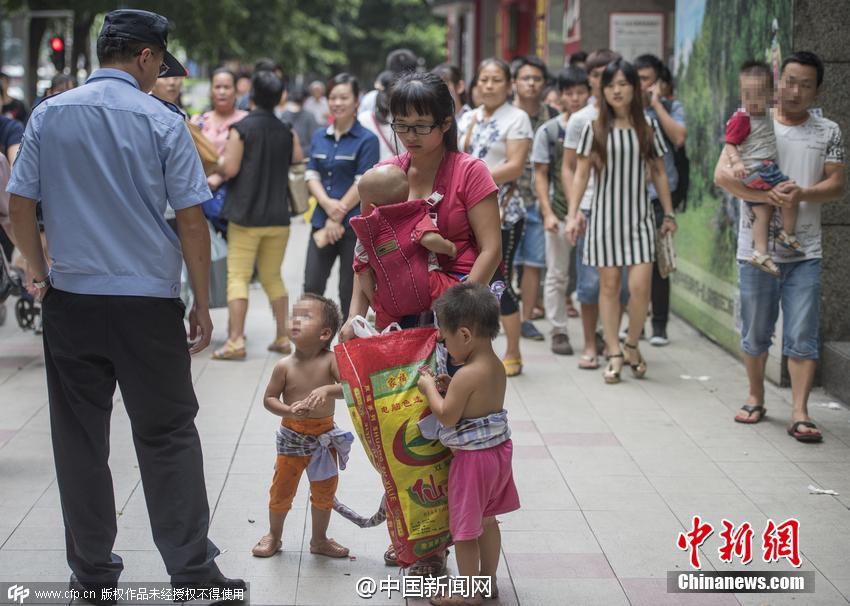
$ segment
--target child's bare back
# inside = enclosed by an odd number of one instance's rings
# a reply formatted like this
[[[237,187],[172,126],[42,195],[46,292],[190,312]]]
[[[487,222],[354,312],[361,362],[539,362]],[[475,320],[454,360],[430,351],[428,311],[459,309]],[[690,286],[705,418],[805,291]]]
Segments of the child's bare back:
[[[502,361],[492,349],[471,357],[455,374],[448,386],[449,393],[456,390],[462,394],[466,394],[466,403],[461,414],[463,419],[484,417],[502,411],[503,407],[506,389],[506,375]]]

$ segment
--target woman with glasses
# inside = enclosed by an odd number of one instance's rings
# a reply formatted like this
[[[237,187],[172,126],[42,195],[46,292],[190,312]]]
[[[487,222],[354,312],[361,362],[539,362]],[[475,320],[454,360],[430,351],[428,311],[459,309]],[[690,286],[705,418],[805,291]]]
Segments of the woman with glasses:
[[[485,163],[458,151],[454,104],[449,88],[439,76],[431,73],[410,73],[403,76],[394,84],[390,99],[393,135],[408,152],[388,160],[406,170],[409,183],[409,200],[427,198],[436,191],[444,195],[436,209],[436,224],[440,234],[455,244],[457,252],[453,258],[438,254],[438,261],[443,271],[451,273],[463,280],[488,284],[496,273],[501,257],[500,225],[496,186]],[[356,278],[355,287],[346,324],[340,339],[354,338],[350,320],[358,315],[365,315],[370,305]],[[415,562],[408,574],[426,576],[445,574],[445,556],[439,555]],[[429,309],[421,309],[423,313],[404,318],[400,324],[405,328],[419,326]],[[391,546],[384,555],[387,565],[396,565],[396,554]]]
[[[309,238],[305,272],[304,292],[324,295],[329,275],[336,259],[340,258],[339,292],[342,314],[348,315],[354,280],[353,261],[356,237],[349,224],[350,218],[360,213],[360,203],[356,185],[360,176],[379,161],[379,142],[377,137],[361,125],[357,118],[359,87],[357,79],[348,73],[340,73],[331,80],[327,88],[330,112],[334,119],[333,124],[315,132],[305,178],[310,191],[318,203],[311,220],[313,235],[322,230],[320,238]]]
[[[476,84],[481,102],[480,106],[464,115],[459,125],[459,140],[462,150],[485,162],[495,182],[499,187],[499,201],[501,216],[502,261],[506,272],[506,289],[501,298],[502,323],[507,339],[507,346],[503,361],[508,377],[515,376],[522,372],[520,345],[521,325],[519,311],[519,299],[512,285],[514,257],[524,229],[526,214],[526,202],[517,183],[525,168],[533,136],[529,114],[508,102],[512,81],[509,65],[500,59],[490,58],[480,63],[476,76]]]

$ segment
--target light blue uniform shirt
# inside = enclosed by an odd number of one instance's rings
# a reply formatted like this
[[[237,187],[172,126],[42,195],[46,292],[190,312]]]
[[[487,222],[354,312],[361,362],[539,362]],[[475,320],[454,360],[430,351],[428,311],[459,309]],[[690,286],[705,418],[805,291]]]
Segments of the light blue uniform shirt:
[[[211,197],[202,165],[182,115],[140,90],[135,78],[122,70],[98,68],[83,86],[46,99],[32,111],[7,189],[9,193],[41,201],[47,240],[52,263],[50,281],[55,288],[78,294],[148,296],[172,299],[179,296],[182,252],[180,242],[164,219],[167,202],[177,211],[201,203]]]

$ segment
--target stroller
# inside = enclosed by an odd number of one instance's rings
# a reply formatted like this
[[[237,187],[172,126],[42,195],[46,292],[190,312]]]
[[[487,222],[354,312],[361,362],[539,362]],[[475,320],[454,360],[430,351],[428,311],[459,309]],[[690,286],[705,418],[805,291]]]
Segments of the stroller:
[[[27,291],[25,274],[22,269],[10,265],[2,251],[0,251],[0,304],[4,303],[9,297],[18,297],[15,307],[15,318],[20,328],[24,330],[32,330],[37,334],[41,334],[41,304]]]

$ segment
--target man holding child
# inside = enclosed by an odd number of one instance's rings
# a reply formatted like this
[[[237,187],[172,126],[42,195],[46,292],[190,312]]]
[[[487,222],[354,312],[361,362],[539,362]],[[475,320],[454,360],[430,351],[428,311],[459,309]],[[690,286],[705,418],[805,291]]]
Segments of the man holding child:
[[[777,210],[799,205],[797,237],[801,245],[801,255],[786,251],[780,247],[772,247],[772,256],[780,271],[778,278],[753,267],[748,261],[752,256],[752,214],[742,209],[737,251],[742,318],[741,345],[749,382],[749,396],[734,420],[744,423],[758,423],[766,413],[764,398],[765,366],[780,305],[783,311],[783,355],[787,357],[792,389],[793,409],[789,435],[802,442],[821,442],[822,434],[808,415],[808,398],[813,384],[820,346],[820,314],[822,241],[821,224],[821,204],[840,200],[844,191],[845,155],[841,132],[837,124],[810,110],[823,80],[824,70],[822,61],[814,53],[801,51],[790,55],[783,61],[779,85],[778,104],[773,114],[779,168],[791,179],[766,192],[750,190],[735,178],[730,159],[722,153],[715,170],[715,183],[730,193],[748,201],[773,205]]]

